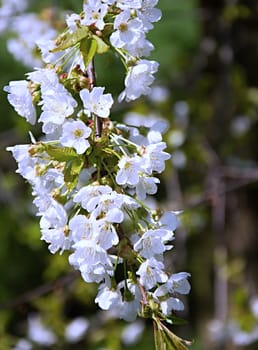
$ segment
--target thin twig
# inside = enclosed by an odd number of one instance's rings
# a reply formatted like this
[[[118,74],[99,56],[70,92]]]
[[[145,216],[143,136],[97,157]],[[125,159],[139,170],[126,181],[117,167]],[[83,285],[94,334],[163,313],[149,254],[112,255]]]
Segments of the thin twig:
[[[190,210],[194,208],[203,204],[210,203],[214,200],[213,199],[226,194],[237,190],[248,185],[258,182],[258,168],[248,169],[242,169],[231,167],[218,167],[218,168],[221,178],[233,179],[234,180],[238,179],[240,181],[229,184],[226,184],[224,188],[218,188],[216,191],[212,190],[203,193],[196,197],[189,200],[184,207],[184,211]]]
[[[90,88],[93,89],[96,84],[96,75],[95,71],[94,62],[92,59],[87,68],[87,73],[90,83]],[[102,119],[98,116],[96,116],[96,137],[101,137],[102,131]]]
[[[30,302],[38,298],[51,292],[55,289],[60,288],[62,288],[69,285],[77,279],[78,275],[78,271],[72,271],[67,274],[54,281],[48,282],[44,284],[39,286],[34,289],[27,292],[15,299],[7,302],[5,303],[0,304],[0,310],[7,309],[15,308],[19,306]]]

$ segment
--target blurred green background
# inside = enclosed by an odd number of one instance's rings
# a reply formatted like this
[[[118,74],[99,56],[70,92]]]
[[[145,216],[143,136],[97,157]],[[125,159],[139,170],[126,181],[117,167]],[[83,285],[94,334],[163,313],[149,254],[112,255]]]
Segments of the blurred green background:
[[[143,99],[123,107],[125,111],[131,110],[138,113],[157,114],[168,120],[170,127],[165,137],[172,156],[162,180],[158,196],[161,206],[174,210],[183,210],[180,229],[176,232],[175,248],[168,260],[177,271],[187,271],[191,273],[192,290],[186,301],[186,311],[178,315],[188,321],[186,325],[173,328],[174,332],[188,339],[194,339],[192,350],[207,350],[258,349],[258,231],[258,185],[258,144],[258,5],[256,1],[246,0],[241,1],[221,0],[202,1],[186,0],[160,0],[159,5],[163,12],[163,17],[148,37],[155,47],[151,57],[159,62],[160,66],[155,85],[162,87],[167,97],[161,100]],[[93,304],[96,291],[95,285],[86,285],[70,268],[66,255],[50,255],[46,244],[40,241],[38,220],[35,216],[29,187],[15,171],[16,165],[10,154],[5,150],[7,146],[29,142],[29,127],[23,119],[17,116],[7,101],[3,88],[9,81],[24,79],[24,74],[32,69],[16,61],[6,48],[7,40],[14,34],[7,32],[0,36],[0,99],[1,103],[0,138],[0,350],[9,350],[21,338],[26,337],[28,315],[39,314],[45,324],[54,331],[59,340],[54,346],[35,345],[32,349],[108,349],[112,350],[129,349],[153,349],[152,325],[147,322],[142,336],[135,344],[127,345],[121,339],[121,333],[127,325],[122,322],[106,319]],[[98,83],[116,95],[122,90],[123,73],[116,61],[109,55],[97,61]],[[63,338],[65,327],[70,321],[79,316],[85,317],[93,324],[82,340],[71,345]],[[41,13],[45,7],[57,6],[72,11],[80,11],[80,1],[41,1],[31,1],[31,10]],[[115,116],[122,119],[122,108],[117,108]]]

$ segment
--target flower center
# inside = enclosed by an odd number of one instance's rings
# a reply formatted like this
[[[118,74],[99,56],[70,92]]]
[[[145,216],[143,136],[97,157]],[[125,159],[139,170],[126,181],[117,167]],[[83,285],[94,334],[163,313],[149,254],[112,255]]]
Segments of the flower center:
[[[123,32],[127,31],[128,27],[128,24],[124,22],[125,23],[121,23],[119,26],[119,30],[122,32]]]
[[[79,138],[83,136],[83,130],[81,129],[76,129],[74,132],[74,134],[75,138]]]

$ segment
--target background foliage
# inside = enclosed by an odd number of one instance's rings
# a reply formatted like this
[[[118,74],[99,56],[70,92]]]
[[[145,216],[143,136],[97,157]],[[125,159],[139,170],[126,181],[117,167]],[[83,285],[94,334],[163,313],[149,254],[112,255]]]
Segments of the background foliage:
[[[169,121],[170,127],[166,137],[172,157],[158,193],[161,204],[172,210],[183,210],[181,228],[177,232],[173,261],[168,256],[168,264],[191,273],[192,291],[188,300],[187,313],[178,315],[188,320],[188,325],[178,327],[175,332],[189,339],[195,339],[192,350],[221,349],[258,349],[258,312],[254,302],[258,296],[257,273],[258,239],[257,231],[258,153],[257,149],[258,109],[258,8],[254,1],[229,1],[160,0],[160,7],[163,11],[163,20],[157,23],[150,39],[156,47],[151,57],[161,64],[156,84],[165,88],[169,96],[159,103],[147,98],[130,105],[130,110],[140,113],[158,113]],[[127,324],[109,319],[97,310],[93,303],[96,290],[95,285],[86,285],[68,265],[65,257],[49,253],[46,245],[39,240],[39,227],[31,202],[30,189],[15,172],[16,165],[10,154],[5,151],[6,146],[29,142],[28,127],[24,120],[18,117],[7,102],[3,87],[11,80],[22,79],[29,68],[21,65],[6,50],[7,35],[1,38],[0,75],[0,94],[1,108],[0,131],[0,277],[0,350],[11,349],[18,339],[26,336],[28,315],[40,314],[43,322],[54,331],[60,341],[52,349],[151,349],[153,345],[152,325],[147,323],[143,335],[136,344],[127,345],[121,339],[121,334]],[[105,61],[97,62],[98,82],[116,95],[121,91],[122,75],[114,59],[107,56]],[[71,345],[63,338],[67,323],[78,316],[87,317],[91,326],[81,341]],[[47,6],[60,6],[73,11],[78,11],[74,1],[66,0],[62,1],[47,0],[39,2],[31,1],[31,10],[40,11]],[[116,107],[115,116],[120,119],[129,106]],[[45,349],[45,346],[35,345],[35,349]]]

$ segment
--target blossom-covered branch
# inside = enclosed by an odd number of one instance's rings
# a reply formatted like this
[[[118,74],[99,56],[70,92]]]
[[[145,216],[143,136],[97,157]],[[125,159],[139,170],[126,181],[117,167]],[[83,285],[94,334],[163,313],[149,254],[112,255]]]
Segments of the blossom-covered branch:
[[[117,100],[131,101],[148,94],[159,63],[145,59],[154,47],[145,36],[162,15],[156,7],[157,0],[89,0],[84,3],[81,14],[72,14],[66,17],[67,28],[54,40],[41,40],[39,46],[46,65],[27,74],[27,80],[11,82],[5,89],[8,93],[8,99],[19,115],[32,124],[41,123],[43,136],[38,142],[31,136],[32,144],[9,147],[18,164],[18,171],[32,186],[35,206],[40,217],[41,239],[47,242],[51,253],[70,251],[69,262],[78,271],[87,283],[96,282],[99,286],[95,301],[102,309],[111,311],[116,317],[132,322],[137,316],[152,318],[156,324],[156,344],[167,344],[168,349],[185,349],[184,340],[173,338],[160,321],[175,323],[174,310],[184,310],[184,305],[179,296],[190,293],[189,273],[167,273],[164,262],[164,254],[173,248],[174,231],[179,224],[174,212],[163,212],[158,208],[150,208],[146,203],[147,196],[156,194],[160,180],[157,176],[165,170],[165,161],[171,157],[165,150],[166,145],[162,138],[163,126],[157,123],[149,127],[139,127],[123,124],[113,120],[111,108],[114,102],[112,95],[96,83],[93,61],[96,54],[103,55],[109,50],[118,55],[125,68],[124,89]]]

